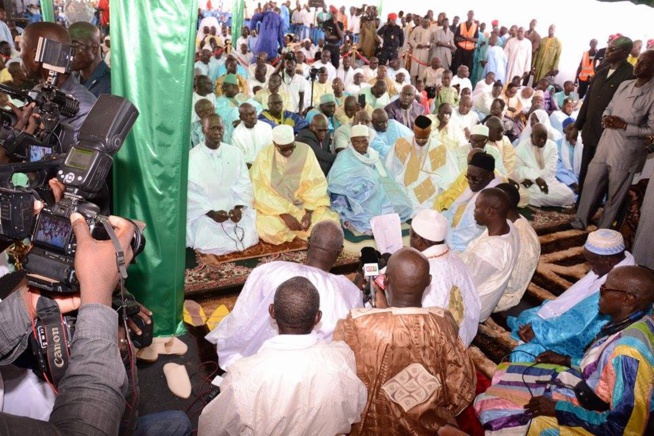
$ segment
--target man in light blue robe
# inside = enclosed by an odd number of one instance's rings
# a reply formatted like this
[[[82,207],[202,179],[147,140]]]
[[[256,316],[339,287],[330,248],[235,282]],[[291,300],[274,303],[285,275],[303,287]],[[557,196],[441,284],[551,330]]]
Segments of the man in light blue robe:
[[[463,252],[472,240],[478,237],[484,232],[485,228],[477,223],[474,217],[475,203],[478,195],[484,189],[497,186],[501,181],[500,176],[495,174],[495,160],[490,154],[483,152],[476,152],[469,160],[466,175],[467,182],[462,184],[456,181],[436,198],[435,206],[441,204],[449,202],[442,199],[447,198],[455,199],[448,206],[447,211],[442,212],[447,220],[450,227],[446,240],[452,251]],[[439,210],[440,206],[435,208]]]
[[[412,130],[395,120],[389,119],[387,113],[384,109],[378,108],[373,111],[371,119],[374,136],[370,143],[370,147],[378,153],[381,161],[385,163],[388,153],[397,140],[402,137],[409,137],[413,135]]]
[[[485,60],[487,61],[483,71],[482,77],[485,77],[491,71],[495,73],[495,80],[501,81],[503,85],[506,84],[506,75],[507,57],[503,49],[497,36],[493,35],[490,38]]]
[[[522,342],[511,353],[510,360],[516,362],[531,362],[541,353],[548,350],[571,356],[572,363],[579,363],[585,349],[611,317],[599,313],[600,288],[605,282],[610,271],[618,267],[636,265],[633,256],[626,251],[622,235],[616,231],[608,229],[600,229],[589,234],[587,241],[584,246],[584,256],[592,268],[585,276],[557,298],[546,302],[538,307],[523,311],[518,317],[508,317],[507,324],[511,329],[513,338]]]
[[[332,210],[338,213],[344,227],[363,233],[371,234],[371,219],[375,216],[394,213],[398,213],[403,223],[412,216],[412,205],[404,187],[397,183],[387,172],[376,151],[368,147],[370,132],[368,127],[364,125],[354,125],[351,129],[351,141],[347,148],[339,153],[327,177],[328,187]]]

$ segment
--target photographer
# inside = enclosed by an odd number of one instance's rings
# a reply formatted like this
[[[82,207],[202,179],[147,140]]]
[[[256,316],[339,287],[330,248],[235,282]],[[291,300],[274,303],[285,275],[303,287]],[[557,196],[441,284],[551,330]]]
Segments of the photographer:
[[[331,62],[335,69],[338,69],[340,58],[340,49],[343,39],[343,23],[337,21],[338,10],[334,6],[330,6],[330,16],[322,24],[322,29],[325,34],[325,43],[324,50],[331,52]]]
[[[39,22],[27,26],[22,36],[20,56],[23,68],[29,79],[41,81],[33,90],[38,92],[49,76],[49,71],[43,67],[42,63],[35,61],[39,36],[64,44],[72,44],[71,39],[67,29],[55,23]],[[72,117],[61,114],[60,119],[61,123],[69,124],[74,130],[74,140],[77,140],[78,131],[96,100],[95,96],[76,80],[71,74],[64,73],[59,75],[55,85],[60,91],[73,96],[79,101],[79,111]],[[34,109],[34,105],[30,104],[22,108],[11,107],[18,118],[18,123],[14,127],[20,131],[26,125]],[[70,144],[64,144],[65,149]]]
[[[127,386],[127,380],[117,343],[118,313],[111,308],[112,294],[119,279],[116,261],[116,251],[111,241],[99,241],[92,238],[87,224],[81,214],[73,213],[70,218],[77,243],[75,267],[80,286],[80,295],[54,297],[62,314],[79,309],[75,333],[71,343],[70,365],[59,384],[59,393],[48,423],[0,413],[0,434],[40,435],[65,434],[117,434],[125,403],[124,393]],[[0,365],[10,364],[26,349],[40,295],[38,291],[24,287],[5,298],[0,305]],[[134,255],[130,245],[134,232],[134,225],[129,221],[116,217],[109,217],[110,223],[114,228],[128,265]]]

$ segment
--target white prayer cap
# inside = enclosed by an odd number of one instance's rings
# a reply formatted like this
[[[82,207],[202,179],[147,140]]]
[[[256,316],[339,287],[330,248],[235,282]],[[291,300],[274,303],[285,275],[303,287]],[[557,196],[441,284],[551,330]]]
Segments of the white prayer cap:
[[[280,145],[285,145],[293,143],[295,139],[294,136],[294,132],[292,127],[288,125],[280,125],[275,127],[272,131],[273,137],[273,143]]]
[[[533,97],[539,97],[544,98],[544,92],[541,90],[537,90],[533,95]]]
[[[625,250],[625,246],[622,234],[614,230],[608,229],[598,229],[588,235],[588,239],[584,246],[584,248],[593,253],[600,255],[614,255],[622,252]]]
[[[474,126],[473,126],[471,130],[471,135],[478,135],[488,137],[489,135],[489,128],[486,126],[482,124],[478,124]]]
[[[360,68],[358,68],[354,70],[353,75],[354,76],[358,74],[364,75],[363,74],[363,70]]]
[[[415,233],[427,240],[434,242],[444,241],[447,234],[448,223],[446,218],[438,211],[431,209],[427,209],[419,212],[413,219],[411,225]]]
[[[352,126],[351,130],[351,134],[350,136],[351,138],[356,137],[369,137],[369,128],[365,125],[357,124],[359,125]]]

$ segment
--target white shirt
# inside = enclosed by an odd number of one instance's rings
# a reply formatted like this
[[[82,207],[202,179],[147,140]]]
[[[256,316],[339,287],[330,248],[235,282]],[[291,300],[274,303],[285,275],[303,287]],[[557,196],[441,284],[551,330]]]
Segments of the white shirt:
[[[355,68],[351,67],[346,72],[343,67],[342,62],[336,72],[336,77],[341,79],[343,82],[345,87],[349,86],[353,82],[354,78],[354,74]]]
[[[495,310],[497,312],[503,311],[515,306],[519,303],[526,290],[537,267],[540,256],[540,242],[538,236],[532,226],[526,218],[520,216],[514,223],[519,235],[520,243],[519,254],[512,274],[507,285],[505,293],[499,301]]]
[[[454,75],[451,81],[451,86],[454,87],[455,85],[459,85],[459,94],[461,94],[461,92],[464,88],[468,88],[472,91],[473,87],[471,82],[469,78],[461,78],[456,75]]]
[[[248,129],[242,121],[234,130],[232,137],[232,145],[233,145],[240,149],[243,154],[246,163],[252,163],[260,150],[272,143],[272,127],[268,124],[263,122],[257,121],[252,129]]]
[[[466,267],[457,255],[451,252],[446,244],[432,246],[422,252],[429,260],[430,267],[431,283],[423,295],[422,302],[422,307],[439,307],[450,310],[460,327],[459,335],[466,347],[470,345],[477,332],[481,305],[474,283]]]
[[[460,254],[461,259],[468,269],[479,295],[481,304],[480,322],[486,321],[493,311],[504,293],[514,267],[518,255],[520,244],[518,233],[513,223],[507,220],[510,229],[509,233],[499,236],[488,236],[488,228],[477,238],[471,242],[466,250]]]
[[[277,335],[264,342],[258,352],[233,364],[224,379],[220,395],[205,407],[199,419],[199,435],[268,435],[291,436],[349,434],[352,424],[359,421],[367,400],[367,388],[357,376],[355,358],[351,349],[343,342],[324,343],[319,335],[314,332],[307,335]]]
[[[348,30],[352,32],[354,34],[359,34],[360,32],[360,16],[354,15],[353,15],[349,17],[348,22]]]
[[[300,98],[299,93],[304,93],[306,97],[306,81],[301,74],[295,73],[291,79],[285,72],[282,77],[282,82],[281,89],[285,90],[291,97],[292,107],[286,109],[292,112],[299,112],[299,106]]]
[[[310,266],[290,262],[276,261],[256,267],[249,276],[238,298],[233,311],[205,338],[210,342],[216,344],[220,365],[224,370],[241,358],[253,355],[265,341],[275,336],[277,332],[275,323],[268,315],[268,307],[273,301],[276,288],[287,279],[298,276],[305,277],[312,282],[320,294],[320,308],[322,312],[322,319],[315,329],[318,335],[327,341],[331,340],[337,321],[347,315],[351,309],[363,306],[361,291],[349,280],[344,276],[331,274]]]

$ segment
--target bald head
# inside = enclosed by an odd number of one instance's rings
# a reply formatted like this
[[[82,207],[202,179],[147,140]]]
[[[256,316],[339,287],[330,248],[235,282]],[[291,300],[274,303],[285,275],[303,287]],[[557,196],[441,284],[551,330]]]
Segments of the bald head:
[[[336,256],[342,251],[344,238],[344,234],[340,225],[333,221],[329,220],[325,220],[314,225],[312,229],[309,241],[309,253],[313,250],[322,250],[328,253],[335,254]]]
[[[619,48],[626,51],[628,55],[631,51],[632,51],[634,43],[631,39],[625,36],[620,36],[612,41],[610,45],[615,46],[613,47]]]
[[[33,44],[35,49],[39,37],[42,37],[66,44],[71,44],[71,38],[66,28],[58,24],[47,22],[36,22],[26,27],[23,33],[23,44],[28,47]]]
[[[606,281],[607,288],[627,291],[633,294],[636,299],[636,310],[649,310],[654,302],[654,271],[640,266],[621,266],[612,270],[609,274]]]
[[[480,192],[478,201],[483,201],[484,207],[489,208],[495,211],[496,220],[506,221],[510,207],[510,201],[508,195],[503,190],[496,188],[487,188]]]
[[[370,114],[366,111],[365,110],[361,110],[355,113],[353,124],[354,125],[362,124],[363,125],[370,126],[371,122],[371,118]]]
[[[73,41],[77,40],[89,43],[94,43],[101,44],[102,34],[99,28],[87,22],[76,22],[71,25],[68,30],[69,31],[70,39]]]
[[[271,315],[277,322],[280,334],[290,333],[309,334],[316,323],[316,317],[319,321],[320,296],[314,285],[305,277],[294,277],[280,284],[275,293],[274,302],[269,310]]]
[[[391,256],[387,264],[386,277],[386,290],[388,294],[388,304],[392,307],[421,307],[422,296],[432,280],[429,271],[429,263],[426,257],[416,249],[410,248],[402,248]]]
[[[319,130],[319,129],[323,129],[328,127],[328,121],[325,115],[323,114],[316,114],[312,119],[312,120],[310,124],[312,129]]]

